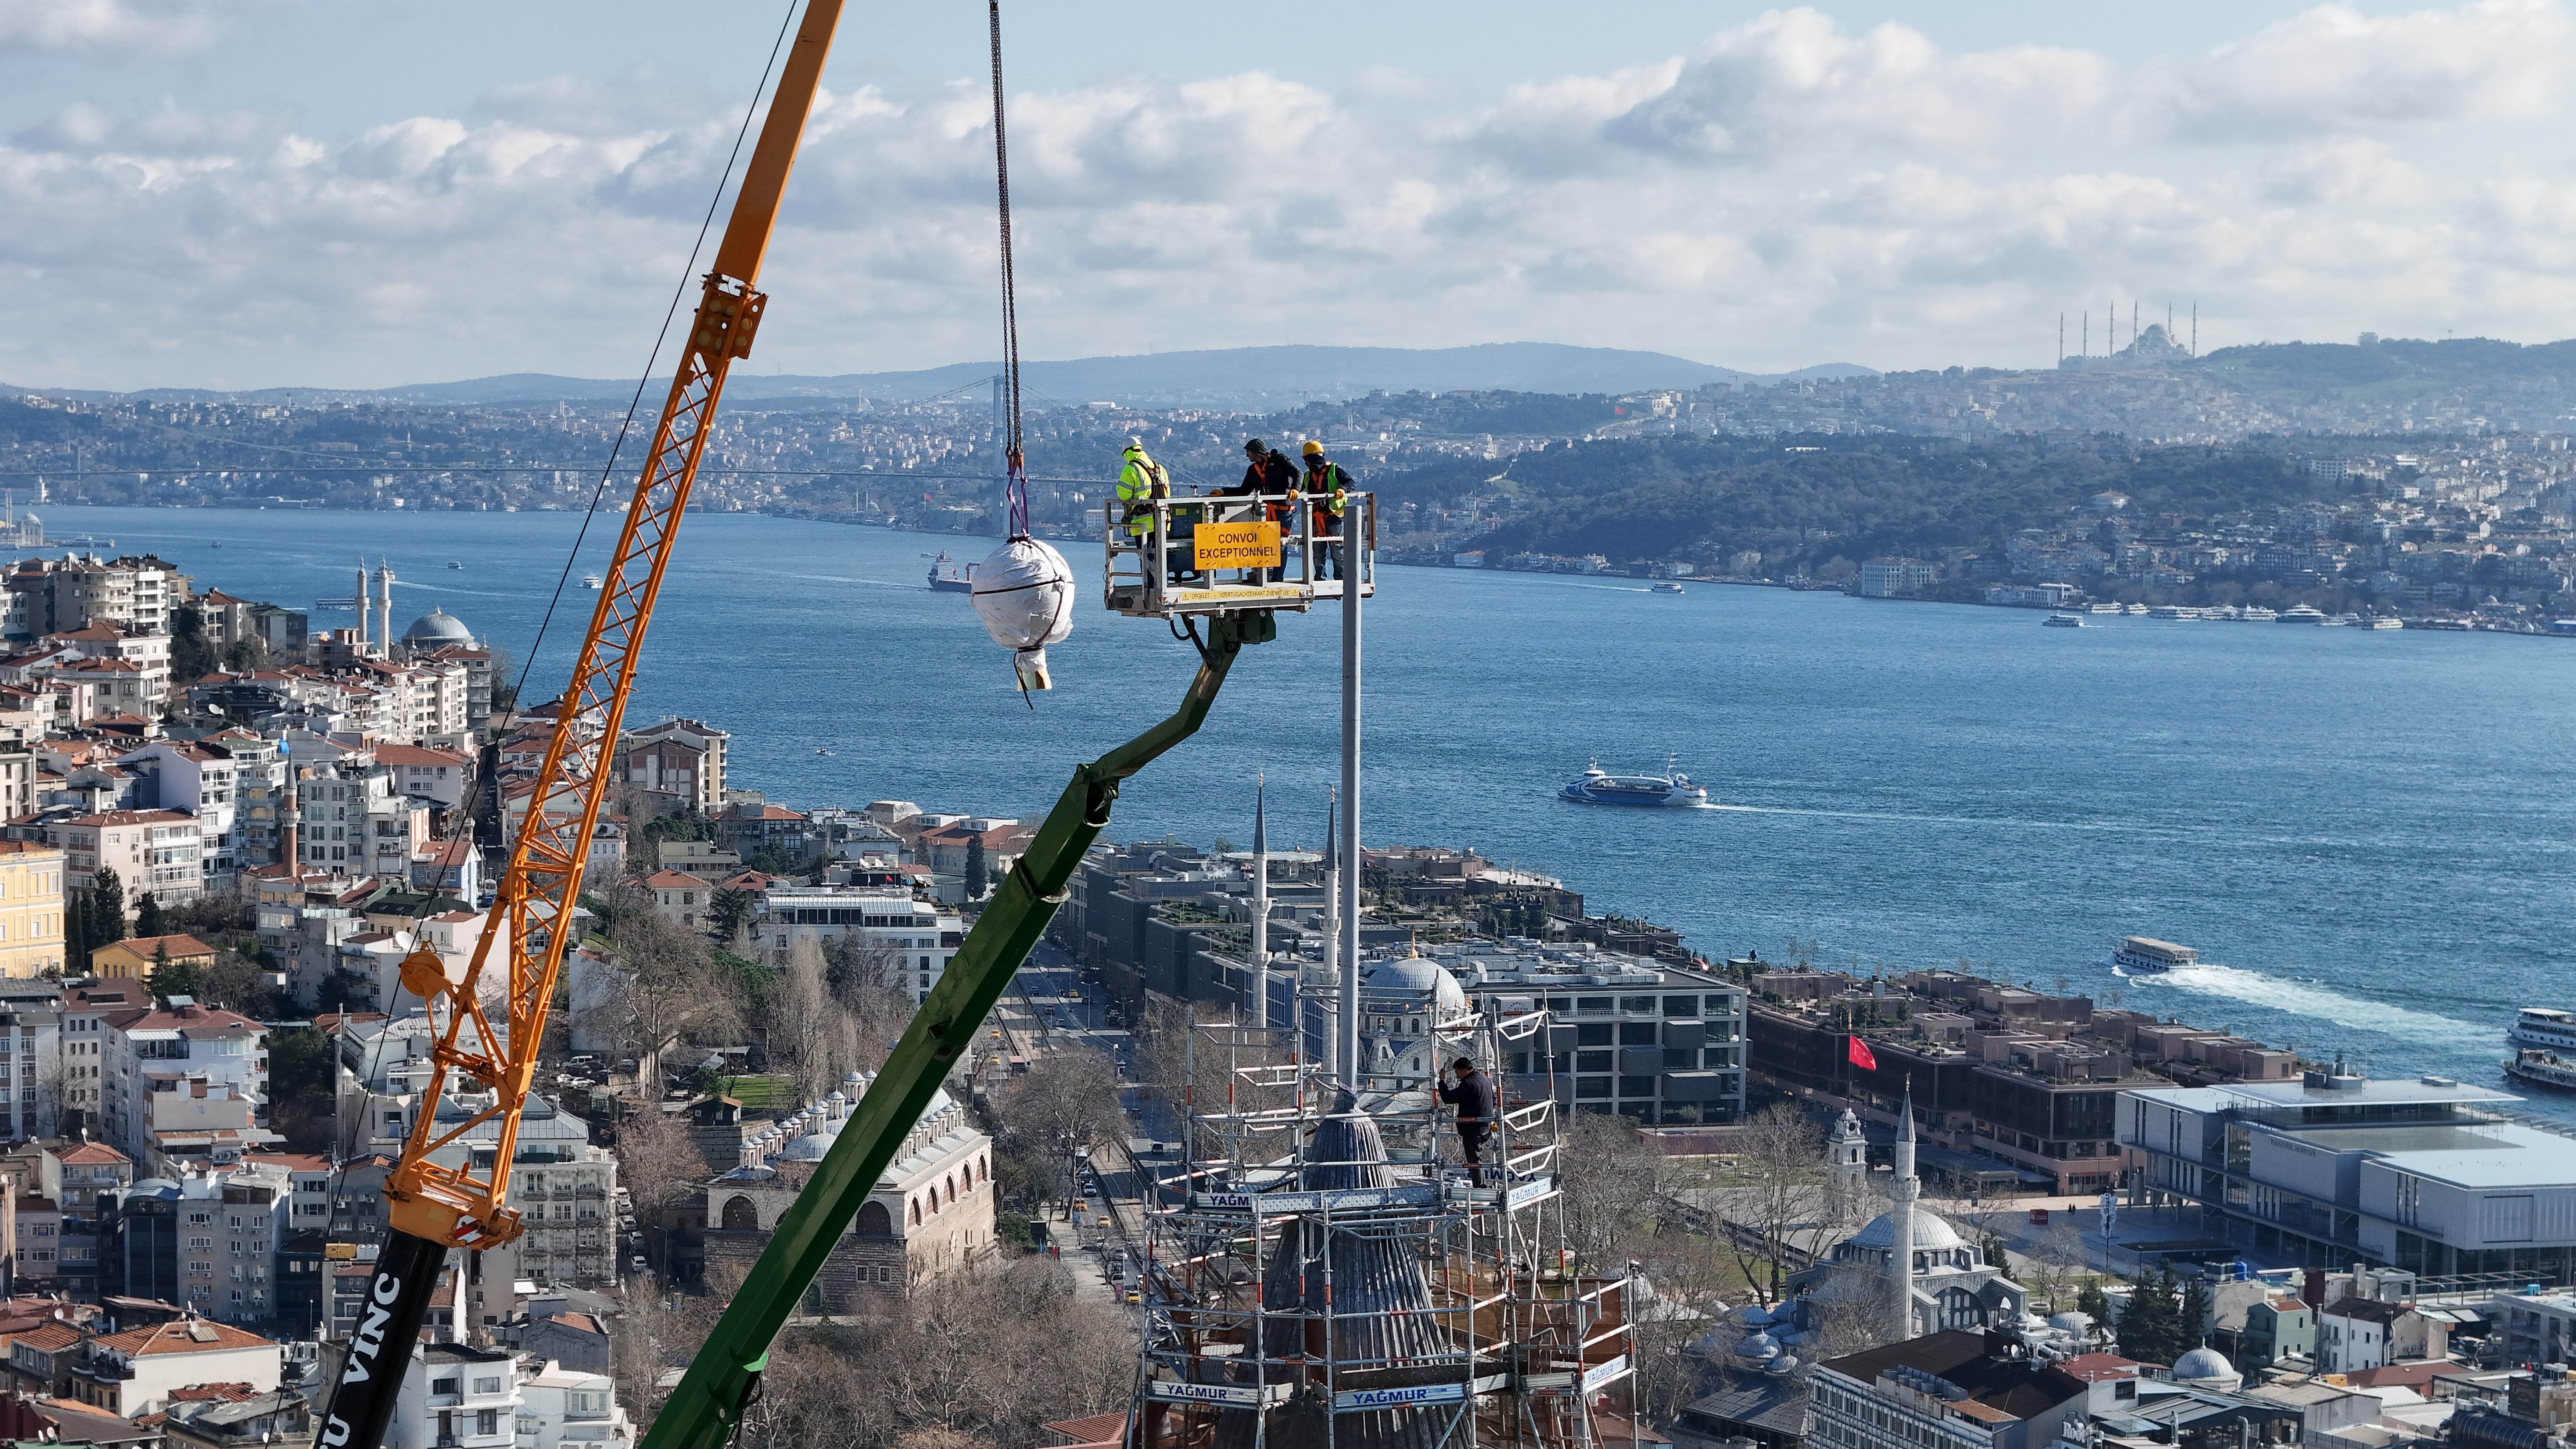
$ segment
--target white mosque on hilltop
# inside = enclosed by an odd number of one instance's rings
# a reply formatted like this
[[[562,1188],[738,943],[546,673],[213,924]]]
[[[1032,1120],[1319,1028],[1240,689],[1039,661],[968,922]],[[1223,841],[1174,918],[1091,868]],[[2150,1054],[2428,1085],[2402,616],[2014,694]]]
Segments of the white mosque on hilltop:
[[[1971,1330],[2018,1323],[2029,1308],[2028,1290],[1985,1261],[1981,1251],[1938,1214],[1916,1206],[1922,1191],[1915,1164],[1917,1142],[1909,1094],[1901,1111],[1888,1194],[1893,1206],[1835,1244],[1823,1260],[1789,1278],[1799,1328],[1813,1330],[1821,1311],[1831,1305],[1872,1303],[1891,1316],[1884,1335],[1892,1342],[1948,1330]],[[1829,1191],[1837,1213],[1849,1220],[1867,1195],[1866,1141],[1856,1115],[1847,1109],[1827,1140]]]

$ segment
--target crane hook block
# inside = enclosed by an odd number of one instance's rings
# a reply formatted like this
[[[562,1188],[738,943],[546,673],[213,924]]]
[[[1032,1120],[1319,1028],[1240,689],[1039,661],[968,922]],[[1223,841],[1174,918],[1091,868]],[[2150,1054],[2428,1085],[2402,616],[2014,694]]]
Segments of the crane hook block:
[[[402,989],[426,1003],[451,993],[462,985],[465,968],[462,963],[451,965],[432,947],[424,941],[403,958],[399,968]]]

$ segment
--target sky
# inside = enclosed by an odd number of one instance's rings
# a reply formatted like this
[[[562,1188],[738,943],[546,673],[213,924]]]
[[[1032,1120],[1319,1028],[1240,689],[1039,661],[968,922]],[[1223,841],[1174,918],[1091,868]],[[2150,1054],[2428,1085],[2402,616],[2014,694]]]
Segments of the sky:
[[[2198,316],[2200,344],[2478,334],[2534,343],[2576,334],[2576,12],[2558,0],[2300,5],[2173,0],[2153,6],[1864,0],[1788,8],[1651,0],[1606,7],[1514,0],[1218,6],[1161,0],[1008,0],[1004,20],[1023,355],[1045,359],[1283,343],[1428,347],[1524,340],[1649,350],[1763,372],[1841,361],[1878,367],[2045,366],[2119,314]],[[0,383],[58,388],[385,386],[522,372],[632,378],[642,369],[788,5],[647,0],[0,0]],[[887,371],[993,358],[1000,329],[984,6],[962,0],[850,3],[760,283],[772,296],[750,369],[809,374]]]

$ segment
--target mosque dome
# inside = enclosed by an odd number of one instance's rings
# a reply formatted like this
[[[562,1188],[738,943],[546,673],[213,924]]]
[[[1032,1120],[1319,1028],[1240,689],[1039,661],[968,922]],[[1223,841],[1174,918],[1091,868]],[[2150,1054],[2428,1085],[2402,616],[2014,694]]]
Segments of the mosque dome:
[[[2092,1330],[2094,1321],[2091,1315],[2073,1309],[2050,1316],[2046,1321],[2048,1326],[2064,1332],[2080,1336],[2089,1335]]]
[[[2171,1368],[2171,1377],[2178,1382],[2195,1383],[2222,1390],[2232,1390],[2242,1382],[2242,1377],[2225,1356],[2214,1349],[2205,1346],[2192,1349],[2178,1357]]]
[[[1435,962],[1416,956],[1411,956],[1382,963],[1371,969],[1364,979],[1364,990],[1389,995],[1400,993],[1430,996],[1443,1018],[1466,1010],[1466,994],[1454,976]]]
[[[459,619],[444,613],[443,607],[415,620],[404,633],[402,641],[417,648],[434,648],[449,645],[471,646],[474,641],[469,629]]]
[[[833,1137],[829,1132],[817,1130],[798,1137],[779,1152],[775,1160],[781,1162],[820,1162],[833,1145]]]
[[[1964,1241],[1951,1226],[1938,1214],[1918,1209],[1912,1215],[1912,1248],[1918,1252],[1960,1247]],[[1885,1250],[1892,1245],[1895,1231],[1893,1212],[1876,1217],[1848,1240],[1852,1246]]]

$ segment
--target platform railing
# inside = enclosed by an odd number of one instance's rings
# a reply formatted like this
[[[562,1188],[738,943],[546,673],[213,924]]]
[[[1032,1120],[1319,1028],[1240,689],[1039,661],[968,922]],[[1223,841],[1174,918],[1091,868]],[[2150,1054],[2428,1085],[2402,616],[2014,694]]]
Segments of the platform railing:
[[[1102,598],[1109,608],[1132,616],[1165,617],[1252,608],[1303,611],[1319,599],[1339,599],[1353,581],[1364,598],[1374,595],[1376,523],[1374,494],[1346,492],[1343,514],[1318,516],[1321,494],[1217,494],[1108,504],[1100,517],[1104,547]]]

